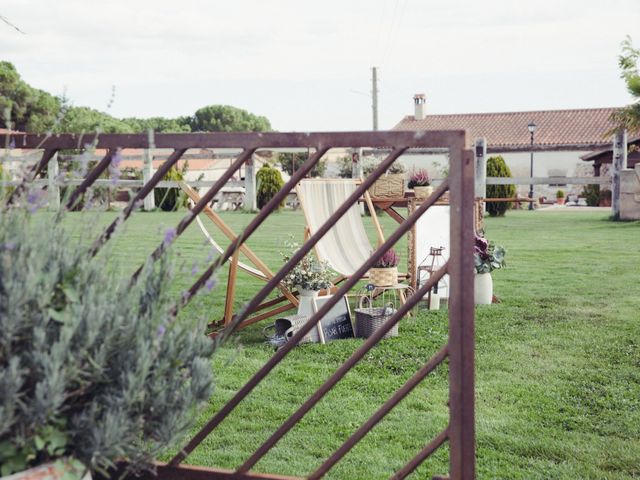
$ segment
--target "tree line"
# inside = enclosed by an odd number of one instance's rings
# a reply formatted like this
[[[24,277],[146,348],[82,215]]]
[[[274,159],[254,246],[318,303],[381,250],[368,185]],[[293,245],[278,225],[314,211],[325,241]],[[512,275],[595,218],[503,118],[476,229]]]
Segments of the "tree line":
[[[104,112],[88,107],[71,105],[64,96],[55,96],[45,91],[33,87],[23,80],[12,63],[0,60],[0,127],[33,133],[77,133],[98,131],[102,133],[143,133],[151,129],[158,133],[250,131],[256,132],[271,131],[270,121],[265,116],[258,116],[244,110],[226,105],[211,105],[200,108],[193,115],[174,118],[157,117],[145,118],[130,117],[126,118],[118,118]]]

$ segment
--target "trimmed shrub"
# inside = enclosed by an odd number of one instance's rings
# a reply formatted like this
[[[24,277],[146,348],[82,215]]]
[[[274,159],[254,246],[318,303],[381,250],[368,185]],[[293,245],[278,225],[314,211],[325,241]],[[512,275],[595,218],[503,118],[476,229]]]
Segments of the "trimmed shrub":
[[[582,194],[585,198],[588,206],[599,206],[600,198],[600,186],[596,184],[589,185],[585,185],[583,189]]]
[[[259,209],[262,209],[271,199],[275,194],[281,190],[284,184],[280,171],[273,167],[265,163],[258,171],[256,175],[256,179],[257,185],[256,189],[257,193],[257,205]],[[284,207],[282,201],[278,208]]]
[[[487,161],[487,177],[512,177],[511,171],[504,160],[502,156],[490,157]],[[487,185],[486,190],[486,198],[511,198],[515,196],[515,185]],[[493,217],[498,216],[504,216],[507,210],[512,206],[511,202],[493,202],[487,201],[486,205],[489,215]]]
[[[126,458],[135,469],[146,468],[159,453],[173,448],[190,426],[195,407],[211,395],[213,381],[210,360],[214,344],[203,334],[205,326],[177,320],[168,312],[173,303],[169,295],[173,266],[165,254],[154,264],[146,264],[135,285],[117,276],[105,252],[93,258],[64,227],[61,215],[33,214],[22,208],[12,208],[0,214],[0,396],[0,476],[66,457],[95,473],[103,473],[119,459]]]

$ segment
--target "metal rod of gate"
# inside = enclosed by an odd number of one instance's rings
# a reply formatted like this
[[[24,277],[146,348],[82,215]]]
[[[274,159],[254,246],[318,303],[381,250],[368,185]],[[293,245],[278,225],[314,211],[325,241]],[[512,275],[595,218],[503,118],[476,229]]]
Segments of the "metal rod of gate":
[[[313,247],[328,231],[336,221],[344,215],[353,203],[357,200],[406,148],[402,148],[391,153],[336,211],[303,245],[292,257],[256,295],[252,300],[234,320],[230,327],[237,325],[254,309],[260,304],[286,275]],[[269,372],[293,347],[305,334],[299,335],[307,327],[303,327],[293,338],[270,359],[198,433],[169,463],[177,466],[237,405]],[[224,261],[231,256],[235,247],[241,244],[239,236],[216,261],[210,268],[213,272]],[[345,294],[368,269],[368,266],[353,274],[359,278],[354,280],[349,279],[342,288]],[[394,245],[403,233],[396,231],[388,241],[387,249]],[[328,303],[323,306],[316,315],[318,319],[325,315],[333,305]],[[436,193],[441,190],[440,194],[446,190],[448,184],[445,180],[434,194],[435,203]],[[203,279],[204,275],[189,290],[197,291],[202,285],[196,288],[199,281],[205,282],[208,276]],[[386,250],[379,253],[375,252],[372,256],[375,262]],[[242,237],[242,242],[248,238],[247,228]],[[253,221],[261,217],[262,212]],[[264,215],[258,225],[265,219]],[[334,304],[339,300],[336,296]],[[311,324],[305,332],[311,329]],[[283,188],[280,193],[287,189]],[[428,200],[425,205],[429,204]]]
[[[236,470],[240,473],[245,473],[261,459],[277,442],[321,400],[331,388],[363,358],[365,354],[379,342],[387,332],[437,284],[447,271],[448,263],[447,263],[437,271],[388,319],[318,388],[301,407],[297,410],[261,445],[248,460]],[[317,323],[324,315],[316,314],[309,319],[305,326],[309,329]],[[409,228],[426,209],[426,207],[419,215],[414,214],[407,219],[396,232],[407,224]],[[351,288],[347,288],[344,292],[340,293],[340,289],[327,304],[333,303],[325,313]],[[388,250],[389,246],[384,245],[378,250],[383,254]],[[289,342],[297,343],[294,336]],[[361,276],[356,277],[356,283]],[[376,261],[372,262],[368,261],[365,265]]]
[[[161,166],[150,179],[127,205],[119,217],[115,220],[106,228],[98,239],[94,243],[90,251],[90,255],[95,256],[103,244],[107,242],[120,224],[128,219],[132,212],[138,206],[138,202],[142,201],[162,179],[169,171],[174,164],[180,159],[187,149],[175,149],[169,157]]]
[[[339,461],[380,421],[403,399],[433,370],[446,358],[448,351],[448,345],[445,345],[419,370],[383,405],[355,432],[313,473],[309,475],[308,480],[317,480],[322,477]]]
[[[213,199],[220,189],[221,190],[234,173],[239,170],[244,163],[250,158],[257,149],[251,148],[242,152],[231,165],[205,194],[201,198],[194,206],[181,220],[176,228],[176,237],[180,236],[191,223]],[[153,261],[157,260],[167,248],[166,242],[161,242],[156,248],[149,258]],[[142,264],[132,276],[132,280],[135,280],[143,268]]]
[[[39,174],[59,150],[55,149],[45,149],[39,162],[33,166],[29,172],[24,177],[21,182],[11,193],[7,199],[5,204],[5,208],[11,205],[15,200],[23,192],[27,185],[35,180]]]
[[[182,306],[189,302],[194,295],[203,287],[214,272],[232,256],[266,219],[271,212],[279,205],[300,180],[302,180],[324,154],[328,151],[330,147],[319,147],[315,154],[310,157],[294,174],[290,179],[267,203],[245,229],[227,248],[224,253],[217,258],[210,267],[206,270],[202,274],[190,288],[187,295],[183,297]],[[281,279],[276,282],[268,282],[265,288],[271,284],[269,294]],[[253,311],[249,308],[255,308],[259,303],[251,307],[247,306],[244,310]]]

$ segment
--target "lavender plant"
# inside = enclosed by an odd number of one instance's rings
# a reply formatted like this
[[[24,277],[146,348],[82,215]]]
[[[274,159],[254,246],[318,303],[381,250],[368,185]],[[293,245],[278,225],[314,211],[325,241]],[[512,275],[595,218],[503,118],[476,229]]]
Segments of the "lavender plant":
[[[195,407],[211,395],[213,382],[210,360],[214,344],[203,334],[205,325],[185,325],[168,314],[173,301],[167,292],[174,272],[169,256],[146,265],[134,286],[116,276],[106,256],[91,258],[84,247],[65,230],[61,214],[30,213],[28,208],[3,208],[0,212],[0,383],[0,476],[63,457],[75,458],[93,472],[104,472],[120,459],[125,459],[135,468],[146,468],[160,452],[175,445],[188,428]]]

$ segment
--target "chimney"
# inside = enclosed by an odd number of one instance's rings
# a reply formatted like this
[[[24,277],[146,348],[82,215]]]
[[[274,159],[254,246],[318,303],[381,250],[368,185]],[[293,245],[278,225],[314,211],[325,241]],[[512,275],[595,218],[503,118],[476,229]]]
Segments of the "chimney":
[[[425,110],[426,98],[425,94],[415,94],[413,98],[414,98],[414,103],[415,109],[414,120],[424,120],[425,116]]]

